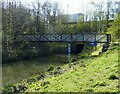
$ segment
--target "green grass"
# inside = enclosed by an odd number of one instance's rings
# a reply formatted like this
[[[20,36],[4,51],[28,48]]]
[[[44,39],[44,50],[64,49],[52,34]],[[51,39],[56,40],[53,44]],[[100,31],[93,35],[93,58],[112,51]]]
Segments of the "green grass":
[[[33,82],[29,83],[28,84],[25,80],[17,84],[16,83],[16,87],[18,84],[24,84],[28,89],[25,90],[25,92],[118,92],[118,66],[119,68],[118,61],[118,48],[117,50],[118,45],[112,45],[108,52],[107,52],[102,55],[96,57],[90,56],[79,60],[65,65],[60,67],[59,71],[60,70],[62,73],[63,74],[52,75],[52,77],[47,77],[43,80],[37,80]],[[58,70],[56,67],[53,72],[57,70]]]

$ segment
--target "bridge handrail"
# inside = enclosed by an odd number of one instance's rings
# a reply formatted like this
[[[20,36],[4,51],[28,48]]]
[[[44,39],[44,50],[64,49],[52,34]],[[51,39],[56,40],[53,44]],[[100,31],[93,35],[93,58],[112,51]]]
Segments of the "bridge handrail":
[[[25,41],[23,40],[33,42],[37,41],[42,42],[80,42],[84,43],[82,42],[87,43],[94,43],[92,42],[101,43],[110,43],[111,41],[111,34],[107,34],[97,33],[98,34],[92,33],[87,33],[73,34],[55,34],[57,33],[53,34],[49,33],[51,34],[21,34],[17,36],[16,35],[17,41]]]

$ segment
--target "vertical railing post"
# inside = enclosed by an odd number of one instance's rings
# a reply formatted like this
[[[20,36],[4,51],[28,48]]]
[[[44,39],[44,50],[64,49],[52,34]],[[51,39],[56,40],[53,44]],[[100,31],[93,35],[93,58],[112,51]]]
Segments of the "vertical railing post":
[[[95,42],[98,42],[96,41],[97,39],[97,34],[94,34]]]
[[[61,38],[60,42],[61,41],[62,43],[62,34],[60,34]]]
[[[40,41],[41,43],[41,38],[42,34],[41,33],[39,37]]]
[[[73,38],[71,33],[71,42],[73,42]]]
[[[110,43],[111,41],[111,34],[106,34],[107,36],[107,43]]]
[[[53,34],[50,34],[50,40],[48,41],[54,41],[52,40],[53,38]]]
[[[85,42],[85,38],[83,33],[82,36],[83,42]]]

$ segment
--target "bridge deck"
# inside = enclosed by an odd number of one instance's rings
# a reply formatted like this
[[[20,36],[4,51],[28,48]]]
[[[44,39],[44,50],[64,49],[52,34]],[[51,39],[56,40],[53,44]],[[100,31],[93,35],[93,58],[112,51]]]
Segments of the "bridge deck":
[[[95,43],[93,42],[100,43],[109,43],[111,40],[111,35],[109,34],[21,34],[23,35],[19,35],[17,38],[17,41],[22,41],[37,42],[68,42],[66,43],[74,42],[89,43]]]

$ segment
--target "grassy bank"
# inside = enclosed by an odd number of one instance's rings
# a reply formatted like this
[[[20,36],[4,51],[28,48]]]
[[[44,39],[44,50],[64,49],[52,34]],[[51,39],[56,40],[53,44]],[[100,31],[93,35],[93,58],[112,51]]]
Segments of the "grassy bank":
[[[42,74],[33,75],[27,79],[23,80],[19,83],[15,84],[11,84],[7,86],[3,89],[3,92],[118,92],[118,86],[119,88],[118,81],[118,66],[119,68],[118,59],[118,44],[111,44],[110,48],[109,49],[106,53],[100,55],[90,56],[84,57],[74,62],[70,62],[69,64],[65,64],[64,66],[55,67],[53,66],[49,66],[48,70]]]

